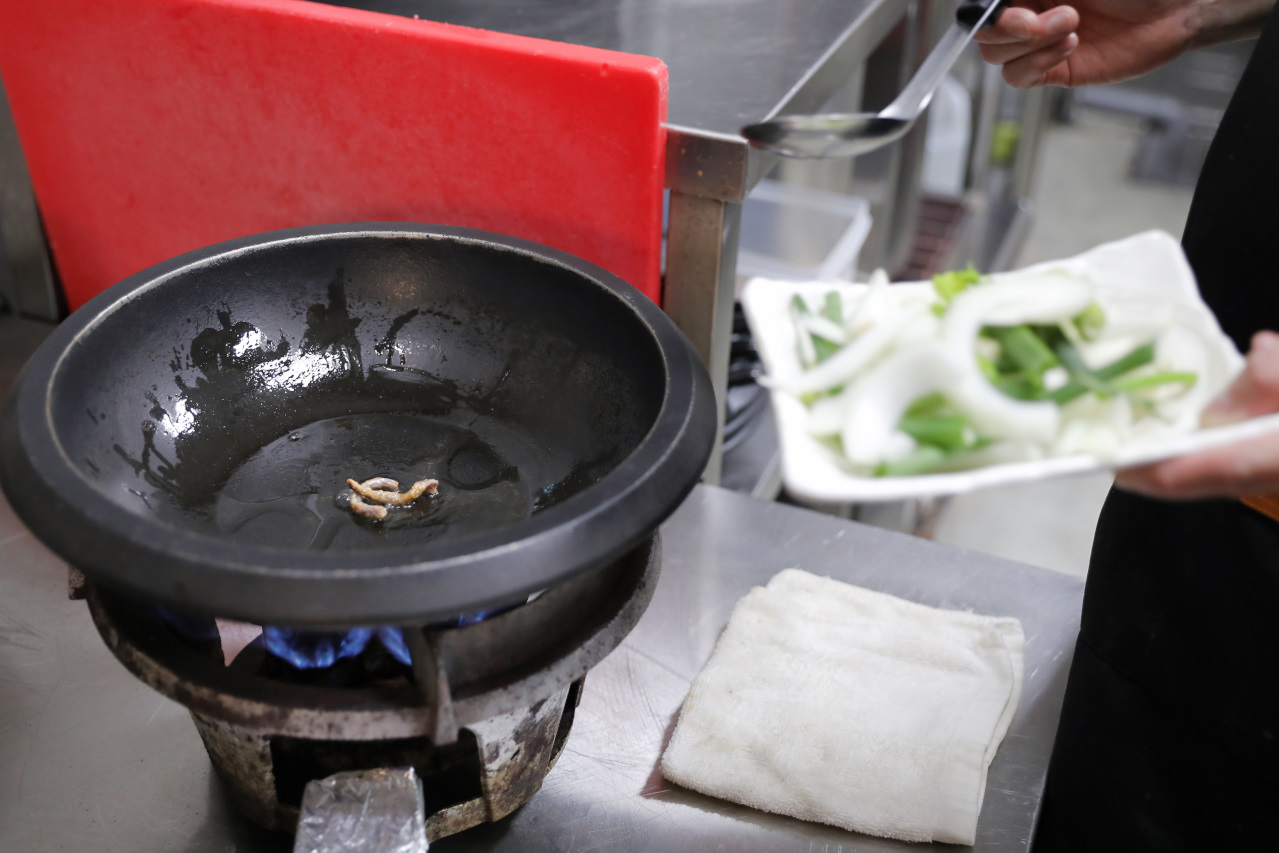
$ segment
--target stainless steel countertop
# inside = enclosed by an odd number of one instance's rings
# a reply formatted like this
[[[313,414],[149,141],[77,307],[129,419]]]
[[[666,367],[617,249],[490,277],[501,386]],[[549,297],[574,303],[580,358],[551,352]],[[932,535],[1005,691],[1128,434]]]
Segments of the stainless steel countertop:
[[[929,604],[1021,618],[1027,635],[1026,676],[1021,705],[990,770],[976,850],[1025,851],[1029,847],[1078,621],[1083,584],[1077,579],[707,487],[699,487],[663,528],[665,560],[654,601],[630,638],[590,674],[567,748],[534,800],[508,819],[432,845],[442,853],[465,851],[855,851],[918,850],[919,846],[885,841],[720,802],[665,783],[655,767],[691,679],[704,664],[737,598],[784,567],[795,566]],[[185,710],[139,683],[116,662],[97,635],[84,604],[65,599],[66,567],[21,527],[6,503],[0,501],[0,850],[30,853],[65,850],[121,853],[290,850],[289,841],[257,830],[232,812]]]

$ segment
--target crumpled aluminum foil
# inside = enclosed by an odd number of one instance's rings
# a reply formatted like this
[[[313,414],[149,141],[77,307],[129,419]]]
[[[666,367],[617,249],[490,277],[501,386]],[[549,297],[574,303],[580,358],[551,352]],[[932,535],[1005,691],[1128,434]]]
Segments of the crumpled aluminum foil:
[[[304,791],[293,853],[426,853],[429,847],[426,836],[423,796],[414,770],[410,767],[344,772],[308,783]]]

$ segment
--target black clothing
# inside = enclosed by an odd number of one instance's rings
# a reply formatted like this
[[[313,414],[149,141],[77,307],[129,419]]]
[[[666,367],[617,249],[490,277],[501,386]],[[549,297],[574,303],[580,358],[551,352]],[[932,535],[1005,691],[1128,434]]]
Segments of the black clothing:
[[[1065,851],[1187,851],[1279,849],[1279,595],[1279,524],[1233,500],[1164,503],[1116,490],[1110,494],[1099,520],[1086,588],[1081,630],[1070,674],[1035,847],[1037,853]],[[1206,300],[1242,351],[1258,329],[1279,329],[1279,13],[1272,13],[1220,126],[1197,185],[1183,243]]]

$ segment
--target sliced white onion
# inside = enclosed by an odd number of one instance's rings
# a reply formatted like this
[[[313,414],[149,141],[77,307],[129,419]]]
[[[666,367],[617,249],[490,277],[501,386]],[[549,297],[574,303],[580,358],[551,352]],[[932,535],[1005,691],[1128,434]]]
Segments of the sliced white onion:
[[[1053,452],[1060,455],[1087,454],[1102,458],[1111,457],[1118,451],[1124,440],[1119,428],[1127,432],[1127,426],[1124,422],[1124,412],[1131,413],[1123,394],[1106,400],[1090,395],[1085,395],[1064,406],[1062,430],[1053,444]]]
[[[1093,370],[1097,370],[1122,358],[1138,347],[1151,341],[1152,335],[1142,338],[1126,336],[1115,337],[1107,336],[1102,339],[1075,345],[1086,365]],[[1065,327],[1072,324],[1061,324]]]
[[[974,450],[956,454],[945,459],[937,468],[938,472],[962,470],[993,465],[1032,461],[1043,458],[1044,452],[1040,445],[1028,440],[1016,439],[998,441]]]
[[[884,444],[883,461],[890,462],[905,457],[919,446],[915,439],[901,430],[894,430],[887,438]]]
[[[906,346],[936,340],[939,335],[941,324],[940,319],[929,310],[924,310],[920,308],[913,319],[903,326],[897,338],[897,346]]]
[[[848,383],[893,346],[901,330],[928,308],[920,306],[912,306],[888,313],[878,322],[822,363],[779,386],[798,396],[829,390]]]
[[[890,282],[886,271],[881,268],[872,272],[868,280],[866,292],[854,310],[845,320],[845,326],[850,334],[856,334],[874,322],[877,313],[884,303]]]
[[[947,310],[944,319],[948,329],[972,328],[973,337],[982,325],[1016,325],[1026,323],[1054,323],[1070,319],[1086,309],[1093,300],[1093,288],[1081,280],[1063,276],[1044,276],[1014,281],[998,281],[968,288],[955,296]]]
[[[846,414],[841,436],[844,453],[856,465],[874,466],[888,459],[900,446],[894,439],[898,425],[904,413],[914,401],[928,394],[947,389],[960,376],[946,348],[936,343],[924,343],[900,350],[872,368],[847,389]]]
[[[1147,397],[1156,401],[1156,412],[1172,432],[1190,432],[1198,427],[1201,413],[1211,400],[1224,390],[1237,374],[1229,365],[1213,364],[1209,356],[1210,346],[1200,330],[1186,324],[1168,329],[1156,341],[1155,369],[1196,374],[1197,380],[1192,386],[1174,385],[1151,389],[1146,392]]]
[[[835,344],[844,344],[848,337],[843,326],[832,321],[825,316],[817,315],[807,315],[802,317],[803,323],[809,332]]]
[[[1084,282],[1060,276],[1046,276],[1032,280],[1013,282],[994,282],[966,289],[953,299],[943,319],[942,340],[963,376],[949,392],[951,399],[972,421],[982,435],[993,438],[1026,438],[1043,442],[1050,442],[1056,434],[1060,417],[1057,404],[1049,401],[1027,402],[1009,397],[993,386],[981,371],[974,356],[975,342],[982,327],[988,325],[1016,325],[1024,323],[1051,323],[1069,319],[1087,308],[1092,301],[1092,289]]]
[[[804,314],[793,302],[788,308],[797,338],[797,346],[801,364],[806,369],[810,368],[817,363],[817,356],[812,339],[806,332],[806,327],[804,323]]]
[[[812,435],[818,437],[831,437],[839,435],[843,425],[850,395],[850,390],[846,389],[838,395],[821,397],[814,401],[808,409],[807,431]]]
[[[1120,446],[1128,442],[1131,435],[1134,416],[1131,402],[1128,396],[1124,394],[1117,394],[1111,401],[1111,424]]]

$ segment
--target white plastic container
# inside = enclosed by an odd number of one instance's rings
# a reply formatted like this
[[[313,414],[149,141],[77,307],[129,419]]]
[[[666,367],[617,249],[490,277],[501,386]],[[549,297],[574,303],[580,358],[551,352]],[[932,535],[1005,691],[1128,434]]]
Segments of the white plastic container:
[[[922,188],[928,192],[956,197],[963,196],[972,128],[971,123],[971,97],[966,88],[952,76],[947,75],[942,81],[929,106],[929,114],[921,179]]]
[[[864,199],[763,180],[743,203],[738,265],[738,276],[802,281],[821,280],[851,280],[856,269],[858,255],[870,230],[872,220],[868,203]]]
[[[801,295],[815,306],[833,289],[845,293],[845,305],[865,293],[867,285],[837,283],[752,280],[742,293],[742,304],[767,374],[778,383],[770,391],[779,436],[783,481],[788,492],[806,502],[832,504],[891,502],[968,492],[980,488],[1138,465],[1279,432],[1279,414],[1271,414],[1220,427],[1199,428],[1201,407],[1227,385],[1243,366],[1243,358],[1203,301],[1178,240],[1163,232],[1150,231],[1094,248],[1074,257],[1037,264],[1022,271],[1043,275],[1061,270],[1090,282],[1100,305],[1109,318],[1148,314],[1144,321],[1154,328],[1174,328],[1203,342],[1202,360],[1196,371],[1200,376],[1173,419],[1106,454],[1051,455],[950,472],[890,477],[869,477],[848,466],[842,454],[810,433],[810,412],[800,398],[780,387],[803,372],[796,340],[797,332],[788,307],[794,295]],[[933,298],[932,282],[894,283],[886,297],[898,301]]]

